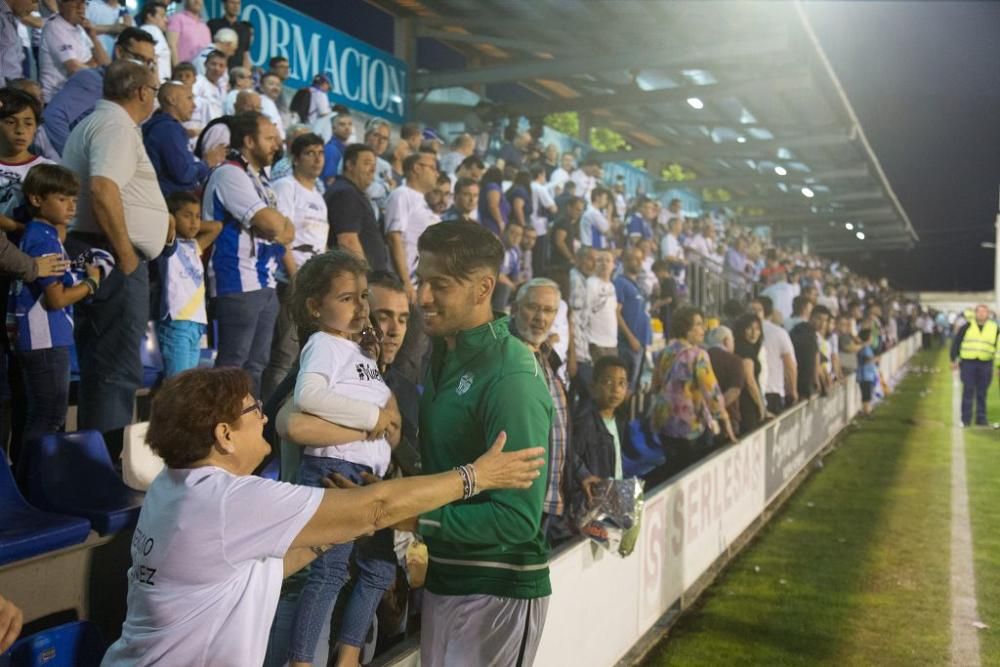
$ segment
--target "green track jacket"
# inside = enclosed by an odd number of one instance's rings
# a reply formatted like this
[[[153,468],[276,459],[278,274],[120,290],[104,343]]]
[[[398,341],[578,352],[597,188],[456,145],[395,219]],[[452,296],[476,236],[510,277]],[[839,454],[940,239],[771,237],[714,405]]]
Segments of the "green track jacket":
[[[509,333],[509,319],[505,316],[458,335],[454,349],[448,350],[443,339],[434,339],[430,366],[420,404],[420,441],[424,473],[438,473],[472,461],[483,454],[502,430],[507,434],[506,452],[540,445],[547,448],[553,408],[544,380],[531,351]],[[547,477],[544,467],[530,489],[486,491],[466,501],[459,501],[420,516],[419,531],[428,546],[430,560],[426,584],[429,591],[441,595],[490,595],[527,600],[551,595],[548,566],[549,549],[540,525]]]

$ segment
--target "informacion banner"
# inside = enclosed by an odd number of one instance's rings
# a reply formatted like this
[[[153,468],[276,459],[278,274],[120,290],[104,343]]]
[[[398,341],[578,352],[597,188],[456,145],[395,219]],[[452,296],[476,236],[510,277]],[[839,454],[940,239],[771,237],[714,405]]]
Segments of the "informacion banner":
[[[254,27],[254,39],[250,54],[253,65],[267,68],[269,58],[280,55],[289,59],[290,76],[285,85],[296,89],[309,85],[316,74],[323,73],[329,78],[331,86],[330,98],[332,103],[341,103],[352,109],[396,123],[402,123],[407,115],[405,105],[408,72],[406,64],[393,56],[274,0],[244,0],[240,16]],[[209,16],[221,16],[221,0],[211,0],[205,4]]]

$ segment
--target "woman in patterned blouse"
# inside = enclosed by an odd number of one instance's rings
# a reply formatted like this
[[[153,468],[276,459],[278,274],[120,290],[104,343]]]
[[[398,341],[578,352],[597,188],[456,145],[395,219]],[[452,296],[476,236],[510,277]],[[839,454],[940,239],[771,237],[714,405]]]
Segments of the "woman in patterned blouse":
[[[683,307],[674,312],[671,330],[672,339],[658,358],[652,381],[653,400],[649,415],[651,428],[660,438],[667,456],[667,461],[659,475],[655,474],[650,477],[665,479],[698,460],[711,448],[715,434],[724,433],[729,442],[737,442],[725,407],[723,394],[712,368],[709,356],[701,346],[704,342],[705,330],[701,311],[693,307]],[[654,481],[646,480],[651,487]]]

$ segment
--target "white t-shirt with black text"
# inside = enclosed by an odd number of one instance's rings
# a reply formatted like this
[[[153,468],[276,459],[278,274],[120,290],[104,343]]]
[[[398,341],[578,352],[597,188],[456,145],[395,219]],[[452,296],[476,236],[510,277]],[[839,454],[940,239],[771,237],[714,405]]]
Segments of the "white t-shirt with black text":
[[[326,250],[329,233],[329,224],[326,204],[322,194],[316,188],[308,189],[292,176],[287,176],[271,183],[271,187],[276,196],[279,211],[291,220],[295,228],[295,235],[291,247],[296,264],[299,268],[311,257]]]
[[[364,354],[358,343],[323,332],[316,332],[310,336],[300,356],[299,380],[307,373],[319,374],[325,377],[330,391],[358,400],[372,403],[380,408],[385,407],[392,394],[378,370],[377,362]],[[336,446],[322,447],[307,447],[304,453],[311,456],[339,459],[370,467],[376,476],[383,477],[390,461],[391,449],[385,437],[373,440],[363,440]]]
[[[417,242],[421,234],[430,226],[439,222],[440,218],[428,206],[424,195],[404,184],[391,193],[386,204],[385,217],[385,233],[399,232],[402,236],[411,281],[416,281],[416,271],[418,260]]]
[[[105,667],[142,664],[244,666],[262,664],[283,580],[283,559],[293,541],[315,513],[325,492],[321,489],[278,482],[251,475],[238,476],[214,466],[189,469],[164,469],[154,480],[146,494],[131,545],[132,565],[128,572],[127,616],[120,639],[112,645],[101,664]]]

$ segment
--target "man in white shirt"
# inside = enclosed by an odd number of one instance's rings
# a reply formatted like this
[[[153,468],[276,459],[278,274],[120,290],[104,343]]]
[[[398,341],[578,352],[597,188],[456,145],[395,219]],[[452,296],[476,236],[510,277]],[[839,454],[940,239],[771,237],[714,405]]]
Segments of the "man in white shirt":
[[[59,13],[49,18],[42,30],[39,54],[39,76],[42,87],[43,100],[48,103],[72,74],[83,69],[106,65],[110,62],[108,53],[98,39],[95,29],[85,15],[86,7],[84,0],[59,0]]]
[[[331,122],[333,114],[329,99],[329,94],[331,86],[329,81],[325,74],[316,74],[309,89],[310,95],[309,105],[306,117],[301,120],[311,127],[315,133],[322,137],[327,143],[332,136],[332,127]]]
[[[475,140],[469,133],[462,133],[452,142],[450,151],[441,157],[440,162],[440,168],[442,173],[453,176],[455,171],[461,163],[475,152]]]
[[[600,161],[595,157],[589,157],[584,160],[581,168],[574,171],[571,177],[576,184],[576,196],[582,197],[586,200],[590,200],[592,191],[599,185],[602,170]]]
[[[166,9],[164,5],[148,1],[138,15],[138,21],[141,29],[151,35],[155,41],[154,51],[156,58],[158,75],[161,82],[170,81],[172,69],[170,48],[165,35],[167,20]]]
[[[792,317],[792,302],[796,295],[792,286],[787,280],[785,272],[777,272],[772,275],[772,284],[762,291],[761,295],[769,297],[773,304],[775,310],[780,316],[779,323],[784,323]]]
[[[205,73],[197,76],[192,90],[195,97],[196,106],[192,120],[184,125],[190,129],[202,130],[213,120],[224,115],[224,100],[228,92],[227,57],[223,52],[214,51],[205,59]]]
[[[544,167],[536,166],[531,168],[532,183],[531,181],[532,212],[530,216],[531,225],[537,234],[537,240],[532,255],[533,275],[541,275],[548,261],[549,249],[548,230],[550,218],[554,218],[558,210],[554,200],[546,186],[545,171]]]
[[[609,234],[611,230],[611,225],[604,212],[608,206],[610,195],[610,191],[602,187],[592,189],[590,196],[590,204],[583,214],[580,221],[580,243],[584,246],[590,246],[598,250],[610,247]]]
[[[37,3],[33,0],[0,0],[0,86],[6,86],[8,81],[21,78],[24,74],[23,68],[25,51],[18,31],[24,27],[20,19],[30,16]]]
[[[392,192],[387,201],[385,212],[385,228],[390,264],[403,284],[411,304],[416,304],[417,287],[418,239],[426,229],[440,221],[439,217],[432,212],[426,201],[426,194],[435,188],[438,175],[436,156],[432,153],[420,151],[407,156],[403,163],[405,183]],[[414,306],[407,334],[397,357],[396,366],[405,377],[415,382],[420,382],[423,372],[423,360],[430,340],[425,333],[423,312]]]
[[[404,159],[405,184],[393,191],[386,204],[385,226],[392,268],[403,283],[411,303],[416,303],[416,269],[418,257],[417,244],[419,237],[427,227],[440,221],[431,210],[427,204],[425,195],[435,188],[438,172],[435,156],[431,153],[417,152]]]
[[[329,233],[328,211],[323,195],[317,190],[317,180],[324,164],[323,142],[318,135],[308,133],[295,139],[291,146],[293,173],[271,184],[276,197],[279,212],[291,220],[295,228],[294,239],[284,257],[283,269],[277,276],[277,293],[279,304],[279,313],[271,346],[270,358],[262,380],[262,396],[269,396],[290,370],[299,353],[299,341],[291,310],[291,277],[308,259],[326,250]]]
[[[751,301],[751,310],[762,320],[763,348],[767,362],[762,385],[768,411],[778,416],[786,407],[798,401],[797,390],[797,366],[794,348],[788,333],[783,327],[773,321],[774,309],[771,299],[766,296],[760,296]]]
[[[548,185],[553,195],[560,195],[564,184],[571,179],[571,176],[575,170],[575,155],[571,152],[564,152],[561,158],[560,166],[551,173]]]
[[[587,278],[586,289],[586,304],[587,316],[585,329],[591,360],[595,363],[603,356],[618,356],[618,316],[621,307],[617,300],[616,290],[611,278],[614,268],[614,257],[608,249],[596,252],[594,275]]]
[[[670,265],[672,274],[678,285],[686,285],[686,256],[679,239],[682,226],[682,220],[678,218],[672,218],[667,232],[661,240],[660,249],[660,257]]]

